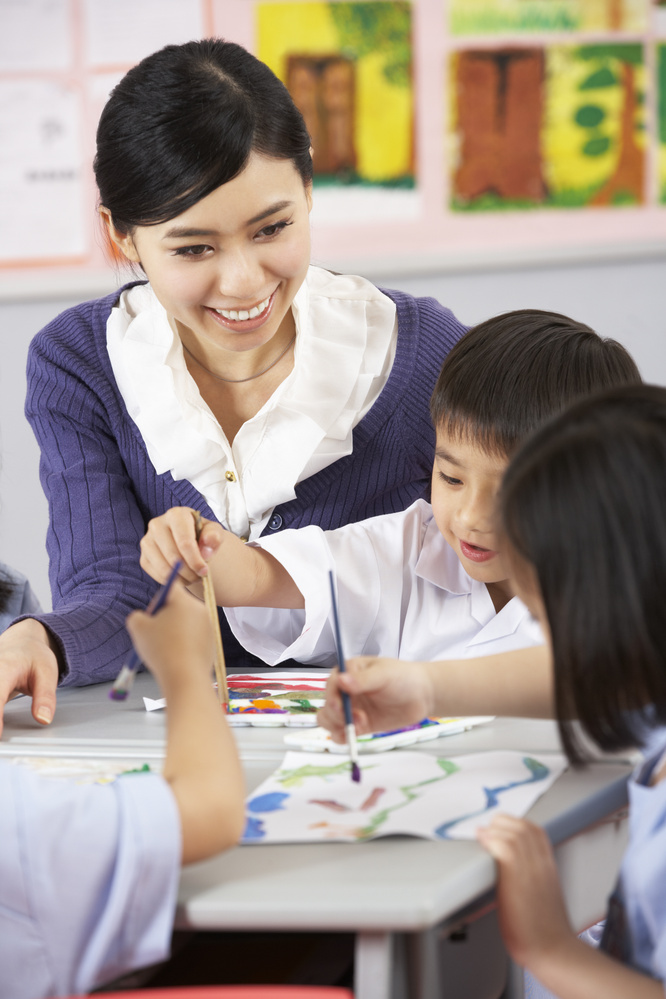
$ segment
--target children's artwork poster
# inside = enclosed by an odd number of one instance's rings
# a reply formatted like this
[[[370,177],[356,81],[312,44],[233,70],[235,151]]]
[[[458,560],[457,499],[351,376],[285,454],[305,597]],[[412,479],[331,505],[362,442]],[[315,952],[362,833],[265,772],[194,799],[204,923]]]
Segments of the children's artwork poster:
[[[412,29],[412,5],[408,0],[349,2],[306,2],[259,3],[257,10],[257,54],[282,80],[301,111],[312,140],[314,176],[314,220],[315,224],[362,218],[366,220],[395,217],[418,217],[419,202],[415,196],[414,111]]]
[[[279,769],[253,792],[246,802],[246,826],[242,841],[246,844],[306,843],[327,841],[358,842],[388,835],[408,835],[428,839],[474,839],[477,827],[488,824],[498,811],[522,817],[563,772],[568,764],[562,754],[530,754],[513,751],[488,752],[448,757],[404,750],[360,759],[361,781],[351,781],[350,759],[333,759],[316,754],[288,752]]]
[[[324,266],[378,277],[416,267],[483,264],[498,259],[566,259],[567,255],[660,252],[666,248],[666,5],[656,0],[121,0],[0,0],[0,202],[7,207],[0,219],[0,292],[57,283],[60,292],[112,288],[117,284],[117,262],[108,259],[96,209],[97,196],[92,169],[97,121],[112,86],[143,56],[166,45],[212,35],[242,44],[272,68],[300,108],[312,137],[314,176],[312,220],[313,260]]]

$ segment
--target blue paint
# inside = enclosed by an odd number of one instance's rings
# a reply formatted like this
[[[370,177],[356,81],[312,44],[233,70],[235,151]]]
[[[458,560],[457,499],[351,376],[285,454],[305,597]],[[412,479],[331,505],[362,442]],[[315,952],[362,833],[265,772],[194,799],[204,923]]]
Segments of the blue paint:
[[[263,821],[260,819],[254,818],[250,816],[246,816],[246,826],[242,838],[243,842],[263,840],[266,834]]]
[[[247,808],[250,812],[259,813],[273,812],[279,810],[283,810],[283,802],[291,796],[282,792],[274,791],[256,797],[247,802]]]
[[[530,757],[525,757],[521,760],[530,773],[530,776],[522,780],[515,781],[503,786],[489,789],[484,787],[486,798],[485,807],[469,814],[449,821],[435,829],[435,835],[441,838],[448,838],[448,831],[454,826],[466,820],[483,813],[499,805],[499,796],[512,788],[540,781],[546,778],[550,773],[549,768],[540,762]]]

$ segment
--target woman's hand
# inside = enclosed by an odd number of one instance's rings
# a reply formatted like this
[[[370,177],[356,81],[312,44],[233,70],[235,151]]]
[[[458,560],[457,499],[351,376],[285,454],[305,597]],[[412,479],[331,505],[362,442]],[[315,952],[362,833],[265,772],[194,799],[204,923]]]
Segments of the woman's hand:
[[[350,695],[354,721],[358,734],[389,730],[415,723],[432,714],[434,702],[432,684],[426,664],[373,657],[358,657],[347,660],[345,674],[335,670],[330,676],[327,684],[325,705],[317,714],[318,724],[329,730],[334,741],[345,742],[345,724],[340,693],[344,691]]]
[[[49,632],[41,623],[33,619],[26,619],[11,626],[0,635],[0,735],[2,731],[1,709],[15,693],[22,693],[32,697],[32,714],[36,721],[45,726],[52,721],[56,706],[56,692],[59,676],[58,660],[51,646]]]
[[[207,575],[208,571],[207,563],[222,543],[225,532],[221,525],[202,518],[203,529],[197,542],[195,512],[190,507],[175,507],[149,522],[147,531],[140,543],[141,554],[140,563],[143,570],[161,585],[165,582],[174,563],[180,559],[183,564],[179,575],[185,584],[190,584]]]

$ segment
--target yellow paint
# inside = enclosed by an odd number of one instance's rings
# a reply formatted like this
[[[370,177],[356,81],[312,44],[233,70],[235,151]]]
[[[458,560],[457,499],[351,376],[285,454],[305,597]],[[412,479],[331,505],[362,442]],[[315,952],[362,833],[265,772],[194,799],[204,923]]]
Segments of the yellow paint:
[[[601,185],[614,171],[619,151],[620,117],[623,99],[622,85],[580,91],[578,85],[606,63],[619,78],[621,66],[617,60],[584,60],[577,58],[573,47],[555,46],[546,50],[546,87],[542,144],[546,182],[553,193]],[[575,114],[580,107],[588,104],[598,106],[606,112],[606,117],[596,129],[583,128],[576,123]],[[611,137],[610,149],[600,156],[592,157],[582,154],[582,149],[586,142],[597,135]],[[644,66],[635,67],[637,88],[644,91],[646,81]],[[637,143],[644,146],[644,132],[637,132]]]
[[[658,180],[659,192],[658,197],[662,199],[662,203],[666,202],[666,144],[661,144],[658,149]]]
[[[383,76],[383,57],[381,52],[374,52],[359,58],[356,63],[355,114],[355,143],[358,173],[364,180],[385,181],[401,177],[411,172],[412,124],[412,88],[393,87]],[[336,27],[326,2],[279,2],[257,4],[257,56],[269,66],[282,81],[286,82],[287,56],[292,55],[320,55],[343,54]]]

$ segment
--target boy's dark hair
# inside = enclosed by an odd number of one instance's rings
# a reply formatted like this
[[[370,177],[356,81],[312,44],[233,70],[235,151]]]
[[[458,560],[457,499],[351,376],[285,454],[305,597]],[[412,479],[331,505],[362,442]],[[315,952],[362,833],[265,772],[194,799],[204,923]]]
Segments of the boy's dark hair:
[[[634,361],[624,347],[612,339],[603,339],[588,326],[557,313],[527,309],[502,314],[472,327],[452,349],[445,360],[431,399],[431,416],[435,427],[461,439],[471,439],[486,451],[509,455],[521,441],[539,425],[581,397],[619,385],[641,383],[641,377]]]
[[[574,718],[603,750],[616,750],[645,742],[646,727],[666,722],[666,523],[663,512],[666,493],[666,389],[647,385],[622,388],[582,401],[538,430],[513,457],[503,482],[500,504],[505,535],[518,557],[534,568],[551,633],[554,659],[556,711],[565,752],[574,763],[586,759]]]
[[[148,56],[130,70],[112,92],[99,120],[94,168],[102,205],[109,210],[116,230],[127,235],[137,226],[158,224],[179,215],[221,185],[236,177],[244,168],[252,152],[292,161],[306,186],[311,182],[313,173],[309,135],[302,116],[288,92],[272,71],[240,45],[215,38],[168,46]]]

